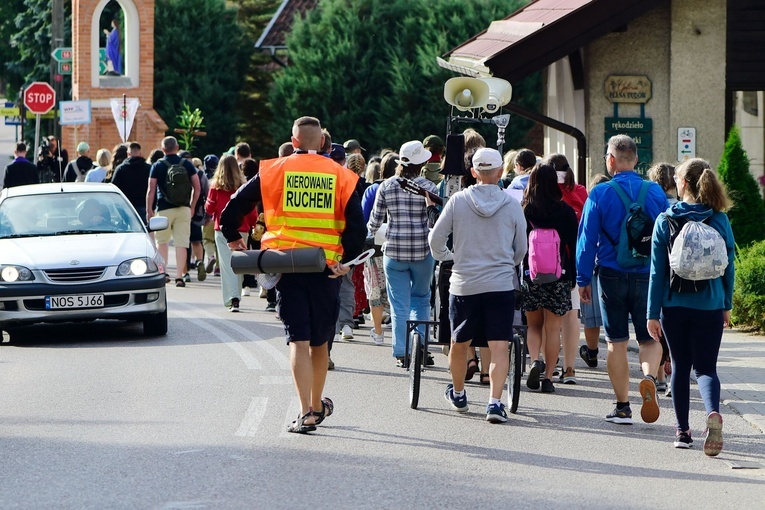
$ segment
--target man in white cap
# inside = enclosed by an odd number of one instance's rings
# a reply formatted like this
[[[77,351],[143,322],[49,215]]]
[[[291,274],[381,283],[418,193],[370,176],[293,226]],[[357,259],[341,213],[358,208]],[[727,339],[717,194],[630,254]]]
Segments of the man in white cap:
[[[468,402],[464,387],[468,353],[472,351],[471,342],[479,339],[487,341],[491,352],[491,361],[489,372],[491,394],[486,413],[486,420],[492,423],[507,422],[507,415],[501,397],[509,366],[508,342],[513,338],[514,282],[515,266],[521,263],[527,250],[526,223],[520,203],[497,186],[503,169],[502,157],[496,149],[481,148],[473,155],[471,171],[478,183],[453,195],[446,204],[429,237],[429,243],[435,260],[454,262],[450,279],[450,301],[449,305],[452,341],[449,357],[450,371],[453,383],[446,386],[445,397],[453,409],[461,413],[468,412]],[[453,234],[453,250],[447,248],[447,239]]]

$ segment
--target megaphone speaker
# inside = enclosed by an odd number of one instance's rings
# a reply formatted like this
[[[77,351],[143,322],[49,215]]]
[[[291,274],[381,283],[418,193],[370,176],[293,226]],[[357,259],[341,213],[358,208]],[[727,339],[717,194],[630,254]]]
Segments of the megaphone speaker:
[[[483,107],[486,112],[491,113],[496,113],[503,106],[510,102],[512,95],[512,88],[509,82],[499,78],[488,77],[477,79],[487,84],[489,91],[489,96],[487,102]]]
[[[480,79],[465,77],[456,77],[448,80],[444,87],[444,98],[446,102],[462,111],[466,111],[472,108],[481,108],[485,106],[489,100],[489,85]]]

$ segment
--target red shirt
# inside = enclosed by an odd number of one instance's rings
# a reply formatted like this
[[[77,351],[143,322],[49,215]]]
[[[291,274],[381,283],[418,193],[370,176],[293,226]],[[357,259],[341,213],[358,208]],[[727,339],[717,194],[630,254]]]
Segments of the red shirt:
[[[562,201],[572,207],[576,213],[577,221],[580,221],[584,205],[588,197],[587,191],[585,187],[579,184],[575,184],[573,190],[566,189],[563,184],[558,184],[562,192]]]
[[[209,191],[205,205],[205,213],[212,216],[215,222],[215,230],[220,230],[220,221],[221,213],[228,203],[231,197],[235,191],[229,191],[211,188]],[[238,230],[241,232],[247,232],[256,224],[258,217],[258,210],[256,208],[244,218]]]

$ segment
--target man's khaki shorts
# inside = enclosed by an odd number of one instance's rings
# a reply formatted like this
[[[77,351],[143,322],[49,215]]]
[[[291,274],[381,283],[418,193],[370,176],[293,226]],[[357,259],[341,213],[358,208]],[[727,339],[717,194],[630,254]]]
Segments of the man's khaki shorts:
[[[155,239],[158,244],[165,244],[169,242],[172,236],[176,248],[188,248],[190,244],[190,234],[191,212],[190,207],[175,207],[177,208],[166,209],[157,211],[156,216],[167,217],[169,224],[168,229],[155,232]]]

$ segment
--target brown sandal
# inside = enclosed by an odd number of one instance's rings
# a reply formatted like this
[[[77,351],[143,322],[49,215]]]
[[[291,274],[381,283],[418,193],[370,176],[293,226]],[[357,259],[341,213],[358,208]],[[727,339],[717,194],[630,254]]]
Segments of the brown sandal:
[[[483,385],[490,385],[490,378],[488,373],[481,373],[480,376],[480,384]]]

